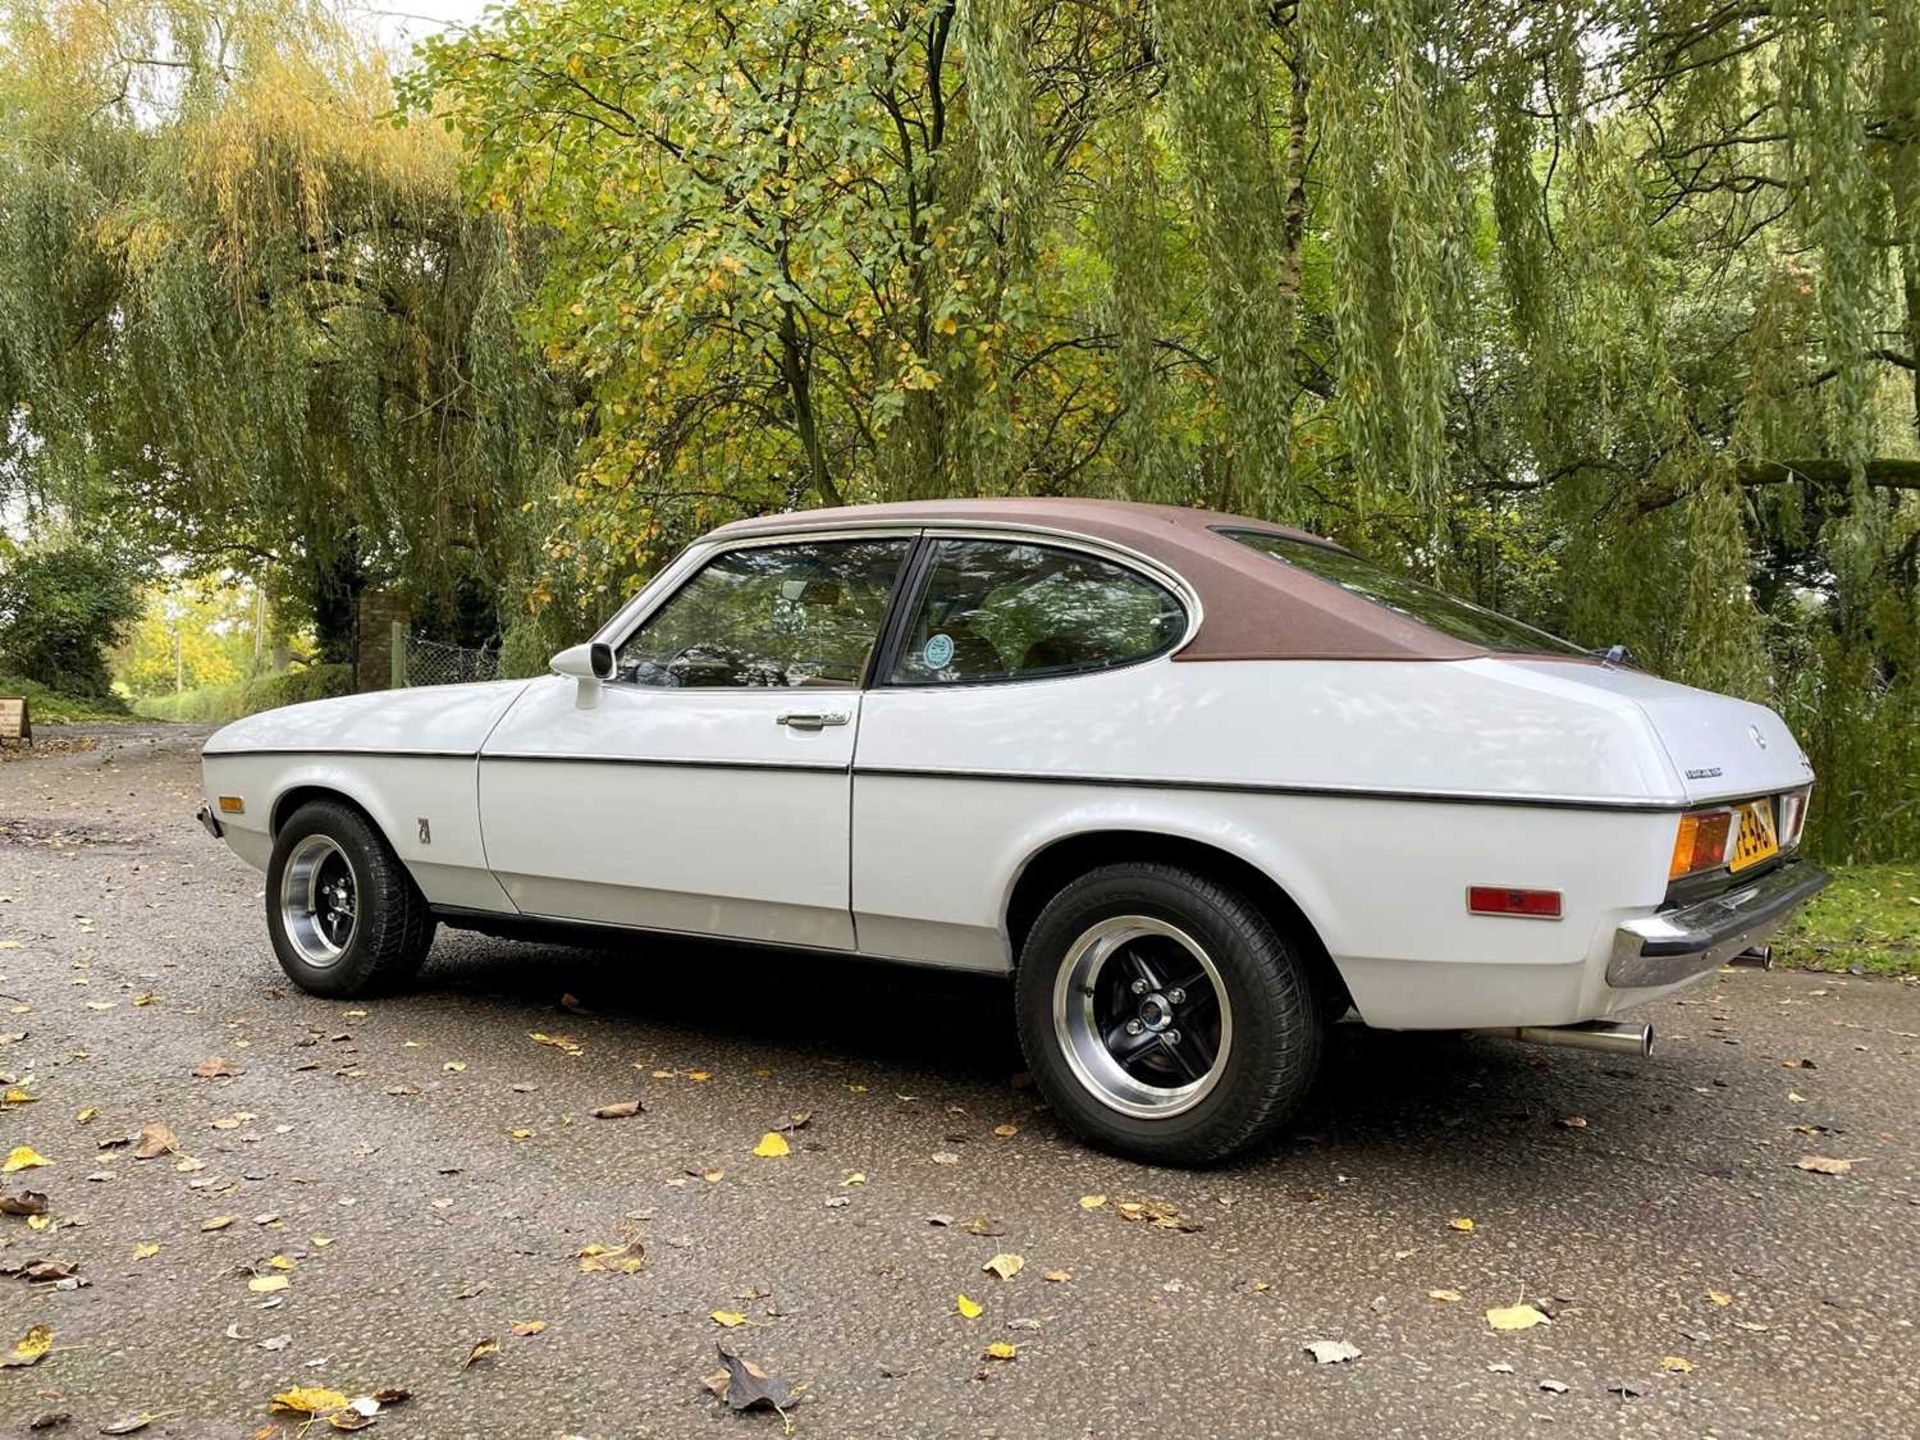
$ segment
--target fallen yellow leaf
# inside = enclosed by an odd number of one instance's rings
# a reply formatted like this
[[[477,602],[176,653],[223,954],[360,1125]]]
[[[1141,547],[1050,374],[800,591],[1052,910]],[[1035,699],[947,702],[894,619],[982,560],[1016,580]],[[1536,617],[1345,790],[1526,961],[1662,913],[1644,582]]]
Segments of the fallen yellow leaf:
[[[528,1321],[513,1322],[511,1326],[511,1333],[518,1337],[528,1337],[540,1334],[547,1328],[548,1322],[541,1320],[532,1320]]]
[[[1674,1355],[1662,1356],[1660,1363],[1660,1368],[1665,1371],[1681,1373],[1691,1372],[1695,1368],[1692,1362],[1686,1358]]]
[[[1019,1127],[1010,1123],[996,1126],[993,1131],[994,1136],[1001,1138],[1011,1138],[1017,1135]]]
[[[1016,1345],[1002,1341],[997,1341],[989,1344],[984,1352],[985,1358],[1001,1361],[1013,1361],[1017,1355]]]
[[[138,1260],[144,1260],[152,1257],[160,1253],[162,1246],[157,1242],[138,1242],[133,1248],[133,1259]]]
[[[1080,1198],[1079,1205],[1084,1210],[1091,1210],[1104,1206],[1107,1202],[1107,1196],[1100,1194],[1084,1195]]]
[[[1525,1330],[1548,1321],[1548,1317],[1532,1305],[1524,1302],[1512,1306],[1487,1310],[1485,1314],[1489,1325],[1496,1330],[1509,1331]]]
[[[577,1252],[580,1271],[584,1273],[613,1273],[631,1275],[639,1272],[645,1264],[645,1254],[642,1242],[635,1240],[621,1246],[609,1247],[596,1243],[590,1244]]]
[[[290,1278],[284,1274],[273,1274],[253,1278],[248,1281],[248,1289],[254,1293],[271,1294],[287,1289],[290,1284]]]
[[[1002,1280],[1011,1280],[1023,1267],[1024,1261],[1021,1255],[1009,1253],[1000,1253],[992,1257],[982,1266],[982,1270],[994,1274]]]
[[[27,1217],[27,1224],[29,1228],[38,1231],[43,1231],[49,1229],[53,1223],[51,1217],[44,1215],[35,1215]]]
[[[291,1271],[296,1268],[298,1262],[291,1257],[284,1254],[277,1254],[270,1259],[268,1263],[271,1268],[280,1271]]]
[[[0,1173],[11,1173],[26,1169],[50,1165],[54,1163],[51,1159],[42,1155],[31,1147],[22,1145],[14,1148],[8,1153],[4,1161],[0,1161]]]
[[[1850,1173],[1854,1160],[1811,1155],[1800,1157],[1796,1163],[1797,1167],[1805,1171],[1835,1176]]]
[[[840,1184],[844,1187],[863,1185],[868,1181],[866,1175],[862,1172],[849,1172]]]
[[[738,1312],[718,1310],[711,1312],[710,1318],[713,1322],[725,1328],[735,1328],[747,1323],[747,1316]]]
[[[16,1368],[36,1364],[52,1349],[53,1333],[45,1324],[36,1324],[29,1328],[25,1335],[8,1351],[0,1354],[0,1368]]]
[[[297,1387],[277,1394],[271,1398],[270,1407],[274,1412],[321,1416],[346,1408],[349,1402],[347,1397],[340,1392],[319,1387]]]
[[[711,1080],[712,1076],[710,1072],[698,1070],[686,1072],[686,1078],[690,1081],[697,1083],[705,1083]]]
[[[40,1098],[20,1087],[16,1086],[8,1089],[0,1096],[0,1106],[9,1107],[34,1103]]]
[[[470,1368],[481,1359],[496,1354],[500,1348],[497,1337],[484,1337],[473,1344],[463,1364],[462,1369]]]
[[[463,1073],[468,1067],[465,1061],[448,1061],[443,1064],[443,1071],[449,1073]]]
[[[1464,1299],[1463,1293],[1450,1289],[1434,1289],[1426,1292],[1428,1298],[1439,1302],[1448,1303],[1458,1302]]]
[[[1711,1303],[1717,1306],[1729,1306],[1733,1304],[1733,1297],[1729,1294],[1710,1290],[1707,1294]]]
[[[1042,1280],[1052,1283],[1061,1283],[1069,1281],[1073,1278],[1071,1270],[1061,1269],[1043,1271]]]
[[[781,1134],[771,1131],[765,1133],[752,1152],[758,1158],[776,1158],[788,1156],[790,1152],[789,1144]]]
[[[1471,1218],[1459,1217],[1448,1221],[1450,1228],[1463,1232],[1472,1232],[1475,1228],[1475,1223]]]
[[[983,1307],[961,1292],[957,1295],[956,1308],[961,1316],[970,1320],[979,1317],[983,1312]]]
[[[209,1218],[202,1222],[201,1229],[204,1233],[222,1230],[232,1225],[236,1217],[228,1215]]]

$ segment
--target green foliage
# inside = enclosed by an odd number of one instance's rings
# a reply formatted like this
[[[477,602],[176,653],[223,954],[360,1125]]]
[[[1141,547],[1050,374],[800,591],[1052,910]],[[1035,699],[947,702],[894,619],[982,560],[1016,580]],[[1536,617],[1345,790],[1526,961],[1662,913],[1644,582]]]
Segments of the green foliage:
[[[30,722],[37,727],[50,724],[88,723],[127,721],[131,716],[123,701],[112,695],[76,696],[51,689],[35,681],[0,671],[0,695],[27,697]]]
[[[1920,872],[1909,866],[1880,865],[1836,868],[1832,884],[1781,932],[1774,942],[1776,962],[1822,970],[1920,976]]]
[[[186,0],[133,0],[108,6],[12,0],[1,5],[0,107],[0,411],[0,497],[37,513],[111,524],[126,539],[208,571],[244,566],[318,619],[333,649],[350,625],[351,598],[370,582],[404,580],[430,605],[473,575],[495,581],[518,560],[518,508],[538,483],[556,475],[567,451],[551,388],[512,330],[523,290],[518,257],[501,222],[463,209],[452,140],[436,126],[395,127],[385,67],[318,3],[205,6]]]
[[[117,683],[134,696],[153,696],[238,682],[253,668],[258,627],[265,609],[256,590],[211,578],[147,590],[143,611],[112,659]]]
[[[231,685],[211,687],[135,701],[132,708],[136,715],[163,720],[219,724],[285,705],[352,693],[354,678],[352,668],[345,665],[318,665],[274,675],[263,676]]]
[[[112,687],[105,655],[142,611],[135,579],[124,559],[99,546],[72,540],[26,549],[6,560],[0,571],[0,672],[15,674],[69,695],[105,698]]]

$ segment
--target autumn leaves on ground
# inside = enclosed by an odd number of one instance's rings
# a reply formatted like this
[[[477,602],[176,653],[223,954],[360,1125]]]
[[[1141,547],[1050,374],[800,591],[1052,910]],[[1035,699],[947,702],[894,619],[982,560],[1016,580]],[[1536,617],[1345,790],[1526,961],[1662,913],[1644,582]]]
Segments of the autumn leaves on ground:
[[[1154,1171],[1086,1151],[1066,1138],[1021,1080],[1004,987],[963,977],[660,942],[595,953],[443,934],[417,991],[380,1002],[322,1003],[285,984],[262,936],[258,877],[193,827],[194,735],[155,728],[0,765],[0,1264],[0,1434],[137,1434],[216,1440],[368,1428],[387,1436],[975,1436],[1535,1433],[1669,1435],[1900,1434],[1920,1408],[1920,1152],[1920,986],[1895,980],[1742,971],[1649,1012],[1663,1043],[1649,1063],[1491,1043],[1342,1033],[1316,1100],[1280,1148],[1216,1173]]]

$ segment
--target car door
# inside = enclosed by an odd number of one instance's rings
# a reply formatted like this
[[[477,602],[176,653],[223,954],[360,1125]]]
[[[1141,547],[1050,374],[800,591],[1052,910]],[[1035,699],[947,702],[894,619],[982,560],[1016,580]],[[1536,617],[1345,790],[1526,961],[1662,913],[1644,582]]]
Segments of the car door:
[[[1190,611],[1170,585],[1115,556],[1062,540],[940,533],[930,529],[896,620],[896,633],[863,709],[853,784],[854,842],[852,898],[862,951],[961,968],[1001,969],[1009,962],[1002,924],[1010,871],[1075,799],[1076,790],[1050,782],[1110,766],[1129,745],[1166,743],[1173,700],[1152,661],[1174,649],[1190,630]]]
[[[615,674],[604,682],[554,677],[532,685],[483,746],[477,783],[488,863],[520,911],[531,915],[837,949],[854,947],[850,905],[850,767],[865,675],[913,536],[888,534],[739,543],[714,552],[624,637],[614,637]]]

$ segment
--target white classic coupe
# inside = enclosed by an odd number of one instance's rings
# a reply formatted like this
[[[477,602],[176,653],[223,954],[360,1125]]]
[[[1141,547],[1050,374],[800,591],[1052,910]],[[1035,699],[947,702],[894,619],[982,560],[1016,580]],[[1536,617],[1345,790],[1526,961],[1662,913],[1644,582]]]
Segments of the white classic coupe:
[[[567,926],[694,935],[1012,975],[1019,1033],[1035,1079],[1060,1117],[1086,1140],[1150,1162],[1218,1161],[1273,1132],[1315,1076],[1328,1023],[1351,1013],[1375,1028],[1497,1030],[1526,1040],[1648,1053],[1651,1029],[1611,1018],[1747,952],[1827,880],[1796,852],[1813,774],[1804,753],[1770,709],[1663,681],[1392,573],[1313,536],[1233,515],[1120,503],[1032,499],[909,503],[781,515],[729,524],[689,547],[589,642],[559,653],[547,678],[358,695],[289,707],[229,724],[205,745],[203,824],[266,875],[267,928],[282,967],[304,990],[336,998],[405,982],[423,962],[438,923],[505,934]]]

